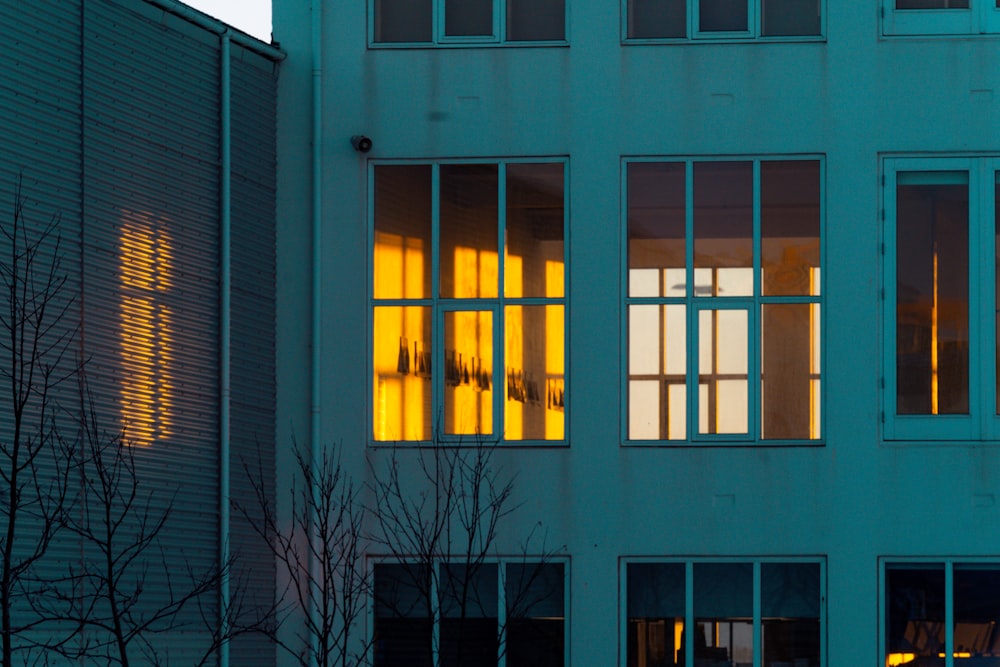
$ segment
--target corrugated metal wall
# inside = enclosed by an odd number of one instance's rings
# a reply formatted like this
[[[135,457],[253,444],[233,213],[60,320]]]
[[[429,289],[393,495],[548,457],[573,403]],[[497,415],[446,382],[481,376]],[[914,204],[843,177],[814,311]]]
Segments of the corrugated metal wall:
[[[216,566],[219,550],[220,379],[221,37],[139,0],[82,0],[29,6],[17,0],[0,0],[0,18],[9,42],[0,55],[0,221],[7,225],[17,173],[22,173],[27,210],[39,221],[61,217],[63,267],[69,275],[68,291],[76,298],[67,326],[81,325],[79,349],[87,360],[86,375],[105,429],[123,429],[134,444],[142,498],[151,493],[154,515],[170,506],[170,517],[161,534],[164,562],[157,546],[142,576],[146,610],[155,610],[188,583],[188,572],[204,572]],[[241,461],[262,455],[269,476],[274,470],[274,281],[275,63],[234,45],[232,72],[232,479],[233,496],[245,501],[250,493]],[[234,515],[231,548],[240,557],[251,597],[267,605],[273,596],[273,563],[261,541]],[[207,644],[201,616],[217,613],[217,597],[210,595],[183,613],[184,630],[157,638],[172,664],[185,664]],[[234,643],[232,665],[273,665],[274,650],[258,640],[242,639]],[[42,565],[54,574],[82,552],[80,544],[64,539]],[[9,406],[0,402],[0,438],[9,433]],[[66,388],[67,404],[74,403],[76,386]]]

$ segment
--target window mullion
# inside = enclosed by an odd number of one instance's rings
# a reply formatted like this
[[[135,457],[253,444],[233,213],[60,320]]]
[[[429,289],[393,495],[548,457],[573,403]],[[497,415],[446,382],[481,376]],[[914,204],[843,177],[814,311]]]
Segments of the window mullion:
[[[430,594],[431,599],[432,621],[432,664],[436,666],[440,666],[441,662],[440,654],[441,628],[442,615],[441,614],[439,589],[440,579],[438,569],[442,563],[433,561],[430,564],[431,589]]]
[[[506,163],[500,162],[497,168],[497,185],[498,189],[497,200],[497,284],[498,305],[494,316],[493,333],[493,348],[491,378],[493,389],[493,439],[498,442],[505,438],[506,428],[506,324],[505,314],[506,281],[505,277],[506,255],[507,188]],[[495,7],[499,0],[494,0]]]
[[[694,566],[694,562],[689,560],[685,564],[685,613],[684,628],[685,636],[692,638],[695,636],[694,598],[694,582],[693,578]],[[685,642],[685,648],[684,663],[685,667],[694,667],[694,647],[696,642],[693,639]]]
[[[432,303],[431,315],[432,319],[432,355],[431,364],[432,368],[431,399],[432,410],[431,419],[431,439],[435,442],[442,436],[441,423],[443,417],[445,360],[444,347],[443,317],[440,307],[440,209],[440,164],[433,163],[431,175],[431,278],[430,295]]]
[[[687,395],[687,421],[686,436],[688,441],[694,441],[699,427],[698,398],[699,387],[697,374],[698,342],[695,332],[696,317],[694,295],[695,282],[694,277],[694,170],[692,161],[687,161],[685,165],[685,286],[687,353],[686,367]]]
[[[758,40],[762,35],[762,4],[763,0],[747,0],[748,4],[748,27],[753,38]],[[759,159],[755,163],[755,179],[758,172],[759,164]],[[758,192],[755,188],[755,193]]]
[[[953,561],[949,559],[945,563],[945,667],[953,667],[954,663],[954,607],[953,602],[954,592]]]
[[[883,386],[882,407],[884,418],[884,428],[886,437],[892,439],[895,435],[896,395],[897,374],[896,369],[897,360],[896,321],[896,262],[897,258],[896,229],[896,206],[895,191],[896,175],[894,163],[886,161],[883,175],[883,184],[882,201],[884,216],[882,227],[882,239],[884,275],[883,279],[882,300],[883,317],[885,324],[885,334],[883,338]]]
[[[998,431],[997,362],[997,314],[1000,310],[998,304],[996,263],[997,259],[997,174],[1000,167],[1000,160],[993,159],[986,162],[984,169],[982,207],[982,254],[981,265],[984,269],[984,273],[981,277],[984,293],[984,299],[981,312],[984,352],[983,374],[984,400],[983,410],[986,426],[984,433],[987,438],[993,439],[1000,435]]]
[[[507,616],[506,593],[506,580],[507,576],[506,563],[500,559],[497,565],[498,569],[497,584],[498,588],[497,590],[498,650],[498,658],[497,663],[498,667],[506,667]]]
[[[748,318],[748,340],[750,348],[748,352],[748,407],[748,438],[757,439],[764,437],[761,428],[761,379],[760,370],[762,349],[761,312],[762,295],[761,238],[761,160],[755,159],[753,163],[752,213],[753,219],[752,244],[753,262],[753,273],[752,284],[753,301]],[[747,0],[753,2],[755,6],[759,4],[753,0]]]
[[[762,617],[761,562],[757,559],[753,564],[753,609],[752,632],[752,655],[753,667],[762,667]]]
[[[988,298],[992,291],[988,285],[983,284],[986,250],[983,246],[986,236],[984,216],[986,208],[983,201],[985,194],[985,170],[980,159],[969,164],[968,259],[969,302],[968,313],[969,341],[969,412],[974,424],[970,437],[981,438],[988,432],[988,419],[985,401],[987,373],[983,371],[984,364],[976,362],[985,358],[987,339],[984,334],[988,328],[984,320],[991,311]]]

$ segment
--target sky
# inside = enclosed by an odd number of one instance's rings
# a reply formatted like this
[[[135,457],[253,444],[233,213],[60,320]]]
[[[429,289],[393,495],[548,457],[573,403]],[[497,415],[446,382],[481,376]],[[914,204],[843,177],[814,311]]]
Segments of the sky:
[[[223,21],[268,43],[271,41],[271,0],[182,0],[187,4],[197,9]]]

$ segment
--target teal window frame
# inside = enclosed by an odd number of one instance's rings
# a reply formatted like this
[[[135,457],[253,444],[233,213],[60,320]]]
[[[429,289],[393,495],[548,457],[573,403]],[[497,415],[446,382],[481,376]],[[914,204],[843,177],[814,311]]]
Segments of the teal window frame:
[[[570,558],[566,556],[539,557],[527,555],[490,557],[467,565],[477,567],[488,565],[497,565],[497,618],[499,634],[498,643],[497,667],[507,667],[507,589],[508,566],[533,566],[560,565],[562,569],[563,594],[562,603],[563,638],[563,667],[571,666],[570,657]],[[461,557],[451,560],[442,557],[434,559],[430,575],[432,589],[430,598],[432,634],[432,664],[438,665],[441,648],[441,623],[443,616],[441,608],[441,568],[450,562],[459,567],[467,564]],[[418,569],[424,564],[415,559],[393,558],[382,556],[369,556],[367,566],[371,584],[368,592],[367,621],[368,633],[373,633],[376,626],[375,567],[382,564],[403,564]],[[374,642],[369,640],[370,650],[374,650]],[[374,664],[374,655],[371,660],[368,664]]]
[[[884,345],[882,378],[883,396],[882,420],[885,440],[920,441],[988,441],[1000,439],[1000,418],[997,414],[996,351],[996,288],[995,196],[994,190],[1000,170],[1000,157],[884,157],[882,163],[883,237],[881,247],[883,258],[883,283]],[[897,348],[896,221],[897,175],[902,172],[968,172],[969,194],[968,312],[969,322],[968,382],[969,414],[897,414]]]
[[[429,439],[415,440],[377,439],[374,430],[373,388],[369,383],[368,418],[368,441],[370,446],[421,445],[475,446],[481,441],[516,447],[563,447],[569,444],[570,385],[569,380],[569,229],[570,209],[569,158],[564,156],[526,158],[412,159],[403,160],[381,159],[368,161],[367,242],[368,271],[367,378],[374,378],[373,342],[374,338],[374,314],[377,307],[422,307],[430,310],[431,324],[430,376],[431,380],[431,435]],[[563,308],[563,367],[560,404],[563,415],[563,437],[550,439],[527,438],[509,439],[504,432],[506,392],[505,310],[507,306],[541,307],[556,306]],[[498,292],[496,297],[471,298],[465,297],[452,298],[440,296],[440,227],[441,167],[445,165],[495,165],[497,169],[497,270]],[[560,164],[563,171],[563,202],[562,238],[563,284],[561,297],[509,296],[505,294],[505,262],[507,206],[507,166],[526,164]],[[375,171],[379,166],[427,166],[431,167],[431,221],[430,296],[423,298],[378,298],[374,297],[375,202]],[[445,339],[444,322],[446,312],[492,312],[493,367],[491,376],[493,429],[491,434],[448,434],[442,424],[445,404]],[[538,385],[541,400],[546,400],[547,384]]]
[[[940,566],[944,574],[944,603],[945,607],[944,634],[945,646],[943,660],[944,667],[955,667],[954,626],[954,571],[956,566],[989,569],[1000,572],[1000,559],[988,557],[955,557],[951,556],[905,557],[884,556],[879,558],[878,610],[879,658],[878,664],[885,664],[887,645],[887,626],[888,604],[887,595],[888,579],[887,570],[894,568],[901,569]],[[957,664],[961,665],[964,661],[960,660]]]
[[[507,14],[507,3],[512,0],[492,0],[492,29],[489,35],[448,35],[446,31],[446,0],[430,0],[432,16],[432,32],[431,39],[427,41],[405,42],[378,41],[376,33],[378,4],[380,0],[368,0],[368,48],[388,48],[467,47],[500,46],[516,47],[521,46],[564,46],[569,44],[569,10],[570,0],[566,0],[563,21],[563,38],[548,40],[516,40],[508,37]]]
[[[969,8],[911,9],[896,9],[896,0],[881,0],[882,30],[884,36],[933,36],[991,34],[1000,33],[1000,10],[993,0],[968,0]]]
[[[826,41],[826,19],[825,14],[826,0],[815,0],[820,4],[819,15],[819,34],[791,35],[764,35],[763,18],[763,3],[767,0],[747,0],[748,26],[746,30],[738,31],[704,31],[700,29],[700,3],[704,0],[685,0],[685,37],[630,37],[633,17],[630,7],[632,0],[621,0],[622,44],[692,43],[731,42],[781,42]]]
[[[619,627],[619,665],[628,665],[627,646],[629,609],[628,600],[628,565],[633,564],[676,564],[684,566],[684,628],[695,628],[696,619],[695,614],[694,569],[696,564],[751,564],[753,568],[753,667],[763,667],[762,645],[762,601],[761,564],[815,564],[819,566],[819,602],[820,666],[827,667],[827,577],[825,556],[796,555],[759,557],[751,556],[689,557],[681,556],[660,557],[648,556],[632,556],[620,558],[619,566],[620,612]],[[689,640],[685,654],[684,667],[695,667],[694,642]]]
[[[622,297],[621,330],[626,333],[622,337],[621,439],[624,446],[822,446],[825,436],[826,370],[825,349],[825,299],[826,289],[823,269],[826,265],[826,174],[825,156],[817,154],[750,156],[628,157],[622,159],[621,235]],[[706,162],[753,162],[753,294],[744,296],[696,296],[692,288],[683,296],[629,296],[628,165],[642,163],[679,163],[685,166],[685,285],[695,285],[694,250],[694,164]],[[818,294],[811,296],[793,296],[763,295],[761,284],[761,162],[795,160],[818,162],[820,183],[819,222],[820,270]],[[761,432],[761,377],[762,307],[777,304],[816,304],[820,310],[818,363],[820,386],[818,404],[819,414],[818,435],[814,438],[764,438]],[[629,316],[630,306],[684,306],[686,319],[685,418],[685,437],[681,439],[657,438],[633,440],[630,436],[630,325]],[[747,434],[699,433],[700,405],[699,380],[699,313],[707,310],[741,310],[747,312],[748,326],[747,409],[748,415]]]

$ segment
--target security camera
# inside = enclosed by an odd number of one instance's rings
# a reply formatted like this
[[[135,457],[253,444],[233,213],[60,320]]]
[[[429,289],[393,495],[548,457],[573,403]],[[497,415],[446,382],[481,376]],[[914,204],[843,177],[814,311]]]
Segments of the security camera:
[[[367,153],[372,149],[373,143],[369,137],[362,135],[355,135],[351,137],[351,144],[356,151],[363,153]]]

